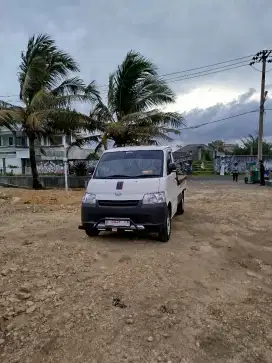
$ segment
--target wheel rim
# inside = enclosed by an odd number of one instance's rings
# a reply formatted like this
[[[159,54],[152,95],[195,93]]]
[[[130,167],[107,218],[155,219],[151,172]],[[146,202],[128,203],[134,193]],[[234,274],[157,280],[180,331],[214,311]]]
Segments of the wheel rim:
[[[171,221],[170,216],[168,213],[167,220],[167,229],[168,237],[170,235],[171,229]]]

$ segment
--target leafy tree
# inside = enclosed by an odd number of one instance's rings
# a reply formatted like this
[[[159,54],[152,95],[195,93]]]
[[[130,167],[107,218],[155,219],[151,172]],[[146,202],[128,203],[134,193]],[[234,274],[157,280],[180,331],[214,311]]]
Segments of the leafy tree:
[[[0,101],[0,126],[5,126],[13,132],[18,130],[22,130],[28,138],[29,144],[30,163],[33,179],[33,188],[38,189],[42,187],[39,181],[36,160],[35,150],[44,136],[50,137],[58,132],[72,134],[76,134],[81,129],[95,130],[97,127],[91,118],[72,109],[73,102],[93,102],[100,98],[94,82],[86,86],[80,78],[76,77],[69,77],[71,72],[79,72],[79,66],[70,55],[64,52],[57,47],[54,40],[47,35],[42,34],[29,38],[26,51],[21,53],[21,62],[18,77],[21,106],[11,104],[4,101]]]
[[[98,123],[102,132],[99,143],[96,150],[102,147],[106,149],[108,145],[108,141],[112,141],[115,147],[127,145],[156,144],[159,139],[171,141],[173,134],[177,135],[180,133],[179,129],[184,123],[183,118],[179,113],[163,111],[158,107],[175,102],[175,96],[173,92],[162,78],[158,74],[156,66],[150,61],[137,52],[130,51],[116,71],[109,76],[107,103],[106,105],[100,100],[96,103],[89,116]]]

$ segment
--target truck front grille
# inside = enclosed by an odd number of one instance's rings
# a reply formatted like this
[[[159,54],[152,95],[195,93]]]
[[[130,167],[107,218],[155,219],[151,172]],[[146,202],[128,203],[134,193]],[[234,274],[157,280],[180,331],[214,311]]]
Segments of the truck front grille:
[[[138,206],[139,202],[139,200],[99,200],[98,202],[99,206],[106,207],[134,207]]]

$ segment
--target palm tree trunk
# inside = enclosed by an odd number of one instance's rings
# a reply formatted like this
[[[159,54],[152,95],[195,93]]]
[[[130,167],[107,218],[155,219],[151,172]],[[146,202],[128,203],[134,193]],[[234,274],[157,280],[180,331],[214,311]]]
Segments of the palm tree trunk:
[[[35,145],[34,140],[35,142],[35,136],[34,138],[32,134],[31,136],[27,137],[29,138],[29,147],[30,163],[33,181],[33,189],[40,190],[38,189],[42,189],[42,186],[40,182],[39,183],[39,178],[37,168],[35,150]]]

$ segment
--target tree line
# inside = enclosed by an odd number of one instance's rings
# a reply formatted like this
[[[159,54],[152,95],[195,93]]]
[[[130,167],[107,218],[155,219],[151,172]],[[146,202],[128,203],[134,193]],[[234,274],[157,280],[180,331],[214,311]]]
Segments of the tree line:
[[[160,139],[172,142],[172,136],[180,133],[179,129],[184,123],[182,115],[175,112],[163,112],[161,106],[175,102],[175,94],[159,74],[158,70],[155,64],[136,51],[131,50],[126,54],[122,63],[109,75],[106,101],[104,100],[95,81],[86,82],[76,75],[80,73],[80,66],[72,56],[58,47],[54,39],[46,34],[38,34],[29,38],[26,48],[21,54],[18,76],[18,93],[20,100],[20,105],[16,105],[0,100],[0,127],[6,127],[14,133],[21,130],[28,139],[31,171],[33,178],[33,188],[38,189],[42,188],[39,178],[36,160],[36,149],[44,136],[50,138],[59,133],[73,136],[76,140],[73,145],[81,146],[92,141],[96,143],[95,153],[102,148],[107,149],[110,140],[116,146],[148,144],[155,144]],[[88,114],[80,113],[74,106],[80,102],[90,104],[90,110]],[[82,137],[82,131],[89,136]]]
[[[223,152],[227,155],[256,155],[257,157],[258,151],[258,136],[255,136],[250,134],[246,137],[241,139],[241,140],[240,144],[236,144],[231,151],[227,147],[225,142],[221,140],[216,140],[208,144],[208,146],[215,150],[219,152]],[[272,156],[272,143],[269,142],[264,140],[263,143],[263,155]]]

